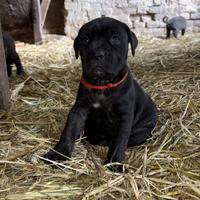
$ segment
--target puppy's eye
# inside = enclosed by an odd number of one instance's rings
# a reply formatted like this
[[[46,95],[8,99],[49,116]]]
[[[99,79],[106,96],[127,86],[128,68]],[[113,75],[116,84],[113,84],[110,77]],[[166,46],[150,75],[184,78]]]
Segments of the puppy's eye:
[[[89,37],[87,36],[85,36],[81,38],[81,43],[85,45],[87,45],[89,42]]]
[[[119,44],[120,42],[120,36],[117,34],[116,34],[112,35],[112,37],[110,38],[110,42],[113,44]]]

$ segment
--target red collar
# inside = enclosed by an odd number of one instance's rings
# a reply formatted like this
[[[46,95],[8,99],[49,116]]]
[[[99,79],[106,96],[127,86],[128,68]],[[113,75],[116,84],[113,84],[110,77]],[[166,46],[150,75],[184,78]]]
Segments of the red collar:
[[[125,81],[128,75],[128,70],[121,80],[115,83],[109,83],[105,85],[96,86],[89,83],[82,77],[80,81],[86,88],[91,89],[102,90],[110,88],[113,88],[118,86]]]

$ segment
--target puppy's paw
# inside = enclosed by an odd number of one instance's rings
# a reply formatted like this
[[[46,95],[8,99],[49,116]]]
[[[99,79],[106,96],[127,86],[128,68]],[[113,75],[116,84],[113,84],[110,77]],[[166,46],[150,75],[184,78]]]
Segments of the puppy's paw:
[[[17,71],[17,75],[24,76],[26,76],[27,75],[24,70],[20,71]]]
[[[67,160],[67,156],[66,156],[61,153],[55,151],[55,150],[51,150],[43,156],[45,158],[44,162],[48,164],[53,164],[48,160],[57,161],[62,161]]]
[[[127,167],[125,165],[117,163],[109,163],[111,164],[106,164],[106,166],[110,171],[118,173],[128,173],[129,172]]]

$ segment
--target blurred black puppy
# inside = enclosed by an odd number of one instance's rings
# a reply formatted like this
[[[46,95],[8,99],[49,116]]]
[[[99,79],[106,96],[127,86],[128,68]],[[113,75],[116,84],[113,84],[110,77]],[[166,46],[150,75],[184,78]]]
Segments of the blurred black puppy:
[[[173,31],[173,34],[176,39],[178,35],[178,33],[180,30],[183,36],[185,34],[186,26],[186,19],[183,17],[182,16],[174,17],[169,20],[168,21],[168,17],[166,15],[163,19],[163,22],[166,23],[167,34],[166,38],[170,38],[170,32]]]
[[[3,35],[3,39],[5,52],[7,68],[8,76],[10,77],[12,74],[12,64],[15,64],[17,69],[17,74],[19,75],[24,73],[23,67],[20,60],[19,56],[16,51],[15,43],[11,36],[4,32],[1,34]]]
[[[157,119],[157,111],[153,102],[149,96],[133,78],[127,64],[128,46],[130,42],[133,56],[138,42],[134,33],[130,31],[127,25],[117,20],[106,17],[102,17],[94,20],[84,25],[80,30],[74,42],[74,47],[76,58],[81,57],[83,71],[75,103],[68,116],[67,122],[59,140],[54,149],[48,152],[45,157],[51,160],[63,160],[71,156],[74,146],[75,140],[79,138],[82,131],[84,130],[84,135],[88,141],[92,144],[109,146],[106,163],[111,162],[122,162],[124,158],[126,148],[144,143],[151,135],[151,130],[155,127]]]

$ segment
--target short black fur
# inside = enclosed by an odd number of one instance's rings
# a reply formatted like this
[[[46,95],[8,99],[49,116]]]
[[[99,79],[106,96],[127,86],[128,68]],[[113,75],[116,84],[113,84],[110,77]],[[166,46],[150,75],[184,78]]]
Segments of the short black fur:
[[[12,74],[12,66],[14,63],[17,69],[17,74],[19,75],[24,74],[23,65],[22,67],[21,61],[17,52],[16,51],[15,43],[12,37],[8,34],[4,32],[2,33],[3,37],[3,40],[4,44],[5,54],[7,67],[7,71],[9,78]]]

